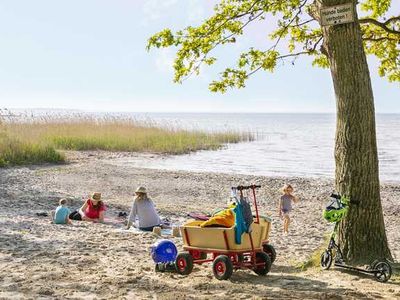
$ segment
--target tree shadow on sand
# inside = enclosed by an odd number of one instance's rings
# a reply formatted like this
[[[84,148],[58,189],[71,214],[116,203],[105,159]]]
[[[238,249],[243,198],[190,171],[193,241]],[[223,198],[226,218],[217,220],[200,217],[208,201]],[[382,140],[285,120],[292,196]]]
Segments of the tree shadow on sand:
[[[156,274],[150,269],[130,275],[119,272],[116,278],[103,275],[109,270],[100,265],[100,260],[87,255],[98,251],[97,246],[80,239],[73,239],[68,241],[66,246],[64,241],[57,239],[56,230],[68,230],[72,228],[56,225],[55,230],[55,235],[47,239],[30,239],[27,229],[36,225],[34,223],[26,222],[20,232],[5,229],[15,229],[15,223],[5,221],[1,225],[5,226],[0,232],[0,251],[9,255],[4,262],[8,265],[17,265],[21,269],[23,265],[28,274],[42,275],[35,284],[26,282],[18,290],[22,293],[37,296],[44,292],[64,295],[70,293],[80,293],[94,297],[99,297],[110,289],[118,290],[118,296],[123,297],[133,290],[142,295],[146,295],[150,292],[156,295],[156,299],[185,299],[189,298],[219,299],[235,298],[235,294],[245,298],[279,299],[332,299],[369,298],[364,293],[345,288],[329,286],[329,283],[313,278],[308,278],[294,267],[281,265],[273,265],[271,272],[266,276],[259,276],[249,270],[239,270],[234,272],[230,280],[224,281],[219,281],[213,278],[212,268],[211,264],[205,265],[205,275],[196,272],[200,267],[195,266],[193,274],[182,276],[176,274],[160,273]],[[66,267],[70,276],[58,278],[59,282],[53,282],[44,289],[40,289],[38,285],[46,285],[48,280],[47,272],[55,267],[58,271],[50,271],[58,277]],[[99,267],[104,268],[102,278],[92,272]],[[89,289],[96,282],[102,283],[94,290]],[[85,278],[84,282],[75,279],[74,274],[79,274],[79,278]],[[36,271],[39,266],[42,270]],[[69,266],[75,266],[71,270]],[[114,269],[111,265],[110,270]],[[367,278],[371,278],[363,274]]]
[[[191,285],[187,285],[183,286],[174,284],[174,282],[159,282],[155,284],[154,281],[150,281],[148,286],[142,286],[143,290],[152,289],[158,291],[162,290],[160,299],[173,299],[173,296],[182,295],[189,295],[193,298],[210,299],[233,299],[237,296],[242,298],[245,297],[249,299],[254,297],[264,299],[336,299],[359,298],[365,298],[364,294],[345,288],[338,288],[331,287],[325,282],[313,279],[303,277],[284,274],[280,275],[273,273],[264,277],[251,274],[250,271],[236,271],[232,276],[230,280],[224,281],[210,280],[208,276],[204,276],[204,283],[195,282]],[[186,278],[189,283],[191,275],[185,277],[178,276],[179,279]],[[210,267],[211,275],[212,271]]]
[[[340,268],[335,267],[334,270],[339,272],[344,273],[348,275],[353,276],[358,279],[363,279],[370,280],[374,281],[375,279],[373,274],[368,274],[360,272],[353,270],[348,269]],[[386,282],[382,284],[384,284],[388,286],[390,285],[399,286],[399,284],[398,282],[394,282],[390,280]],[[393,280],[393,276],[399,274],[400,276],[400,272],[396,271],[396,269],[392,267],[392,278]]]

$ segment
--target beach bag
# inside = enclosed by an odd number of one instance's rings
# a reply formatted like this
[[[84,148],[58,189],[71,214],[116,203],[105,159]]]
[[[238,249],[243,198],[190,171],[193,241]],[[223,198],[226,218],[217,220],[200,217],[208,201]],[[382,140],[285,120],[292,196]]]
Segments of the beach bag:
[[[80,213],[77,210],[73,211],[71,214],[70,212],[69,219],[74,220],[76,220],[81,221],[82,219],[82,217]]]

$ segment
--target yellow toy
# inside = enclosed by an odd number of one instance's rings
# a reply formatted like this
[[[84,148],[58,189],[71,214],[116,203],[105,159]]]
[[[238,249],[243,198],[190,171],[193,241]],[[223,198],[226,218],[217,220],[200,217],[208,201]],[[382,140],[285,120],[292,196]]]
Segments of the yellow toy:
[[[221,211],[217,213],[212,217],[208,220],[201,223],[199,226],[203,228],[204,227],[208,227],[218,225],[229,228],[235,225],[235,215],[231,208],[229,208]]]

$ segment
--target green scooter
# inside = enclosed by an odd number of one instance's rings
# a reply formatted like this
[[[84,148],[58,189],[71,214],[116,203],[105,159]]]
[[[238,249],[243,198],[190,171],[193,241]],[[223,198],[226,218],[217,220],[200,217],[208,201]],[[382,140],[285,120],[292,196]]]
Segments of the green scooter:
[[[332,194],[331,197],[333,199],[330,204],[325,210],[323,215],[326,220],[330,222],[335,222],[335,226],[330,238],[329,244],[326,250],[322,253],[320,263],[322,269],[328,270],[334,261],[334,266],[342,268],[367,274],[373,275],[378,282],[386,282],[391,278],[392,270],[391,266],[386,259],[376,260],[367,268],[362,268],[351,266],[346,264],[339,246],[335,241],[339,223],[346,215],[350,203],[352,203],[349,198],[336,194]]]

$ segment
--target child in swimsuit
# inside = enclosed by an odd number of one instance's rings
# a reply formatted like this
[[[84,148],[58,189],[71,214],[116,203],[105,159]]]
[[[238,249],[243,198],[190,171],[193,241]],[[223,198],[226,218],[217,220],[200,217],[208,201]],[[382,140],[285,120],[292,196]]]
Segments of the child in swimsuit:
[[[288,232],[290,221],[290,217],[289,215],[292,209],[292,202],[298,203],[297,202],[299,201],[297,197],[292,194],[294,190],[293,191],[293,187],[289,184],[287,184],[282,188],[283,194],[280,199],[279,204],[279,216],[284,219],[283,220],[283,230],[285,234],[288,234]]]

